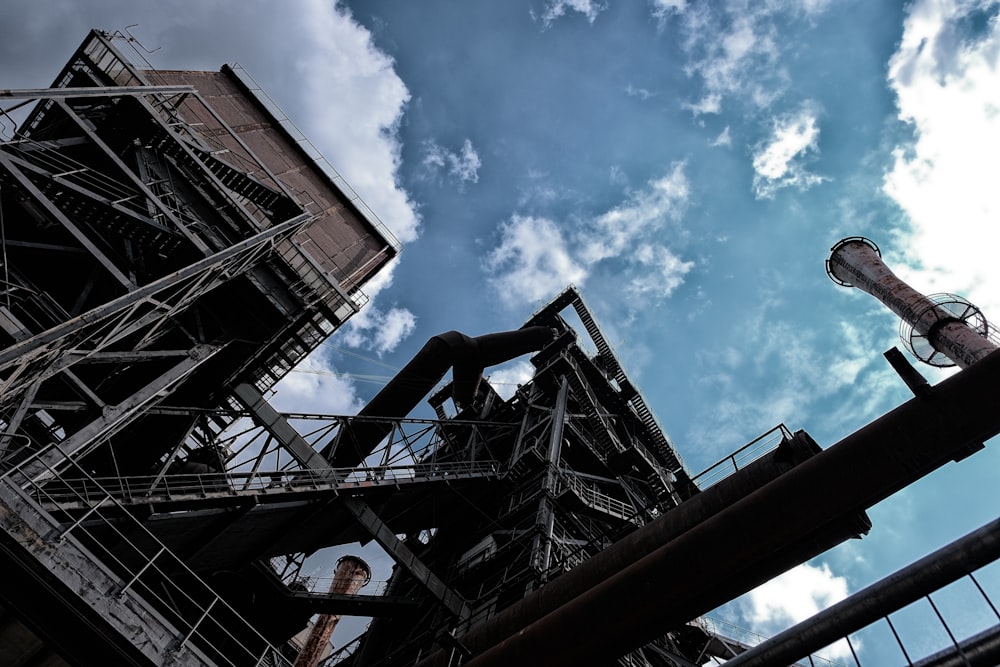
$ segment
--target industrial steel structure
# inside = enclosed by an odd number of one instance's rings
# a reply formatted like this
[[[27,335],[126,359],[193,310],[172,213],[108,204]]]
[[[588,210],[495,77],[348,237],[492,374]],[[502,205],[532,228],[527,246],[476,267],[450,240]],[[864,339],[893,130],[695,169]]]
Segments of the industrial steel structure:
[[[18,619],[3,626],[4,664],[26,664],[50,646],[68,656],[111,664],[162,661],[165,653],[182,651],[208,662],[228,644],[213,635],[226,635],[256,656],[267,641],[216,593],[226,586],[212,581],[260,556],[250,539],[232,545],[240,555],[215,559],[211,569],[192,572],[211,549],[163,552],[135,515],[127,526],[110,517],[125,512],[112,495],[73,497],[87,509],[78,517],[45,494],[86,490],[83,484],[56,483],[67,478],[148,476],[159,484],[182,473],[222,472],[228,459],[218,437],[243,417],[278,430],[264,393],[365,303],[362,286],[400,250],[388,231],[237,65],[218,72],[167,72],[129,62],[108,33],[92,31],[49,88],[2,92],[5,139],[0,146],[0,222],[3,246],[0,384],[3,549],[5,615]],[[198,546],[208,547],[202,534],[220,530],[219,517],[185,527]],[[319,457],[290,444],[298,457]],[[292,613],[295,626],[312,611]],[[7,120],[22,115],[16,132]]]
[[[883,284],[887,303],[912,303],[910,348],[933,363],[939,349],[965,369],[932,388],[899,357],[892,361],[917,397],[824,450],[806,433],[777,426],[698,476],[690,473],[618,360],[579,292],[571,286],[514,331],[472,337],[453,331],[437,335],[357,416],[279,413],[265,398],[269,389],[364,303],[361,287],[399,251],[391,236],[239,66],[215,72],[170,72],[130,63],[111,34],[91,32],[51,88],[5,92],[4,117],[28,110],[14,134],[0,144],[0,228],[4,250],[0,365],[0,565],[5,573],[0,649],[5,664],[256,665],[313,664],[323,656],[332,618],[347,614],[374,618],[364,633],[320,664],[377,665],[600,665],[687,667],[729,657],[749,664],[788,665],[847,633],[871,616],[855,610],[813,620],[815,627],[752,649],[702,616],[787,569],[871,528],[865,509],[942,465],[973,453],[1000,430],[1000,360],[976,311],[906,294],[857,238],[838,244],[828,268],[841,284]],[[304,558],[320,548],[375,541],[396,564],[387,588],[366,595],[367,566],[354,557],[342,558],[342,584],[318,591],[301,575]],[[943,581],[908,575],[902,591],[887,585],[866,593],[854,607],[886,613]],[[529,354],[534,376],[506,400],[481,379],[486,367]],[[952,569],[997,557],[995,525],[934,557]],[[315,637],[298,656],[289,642],[316,614]],[[988,662],[999,632],[966,641]],[[435,420],[407,416],[428,394]]]

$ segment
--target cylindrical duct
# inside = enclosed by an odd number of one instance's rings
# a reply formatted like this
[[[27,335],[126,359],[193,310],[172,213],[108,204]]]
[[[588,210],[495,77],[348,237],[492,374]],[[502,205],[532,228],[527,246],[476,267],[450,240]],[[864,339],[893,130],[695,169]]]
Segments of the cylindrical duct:
[[[836,527],[842,539],[848,537],[838,524],[945,464],[973,444],[1000,433],[997,392],[1000,388],[1000,355],[999,351],[966,370],[942,381],[923,397],[914,398],[663,544],[607,576],[605,580],[577,593],[571,600],[537,618],[512,619],[508,628],[521,627],[493,645],[470,646],[472,631],[458,638],[475,656],[464,663],[467,667],[538,666],[552,667],[585,664],[610,664],[625,653],[685,623],[833,545],[816,532]],[[421,667],[444,664],[443,651],[420,663]],[[803,537],[812,534],[816,550],[801,546]],[[572,579],[578,567],[553,580]],[[649,530],[655,521],[634,534]],[[494,621],[483,621],[484,629]]]
[[[832,248],[826,271],[834,281],[841,285],[857,287],[877,298],[904,321],[911,329],[907,346],[922,360],[933,365],[956,365],[965,369],[997,348],[986,337],[986,325],[977,308],[954,296],[951,301],[963,305],[960,309],[950,308],[918,292],[896,276],[883,262],[877,246],[870,240],[860,237],[850,237],[840,241]],[[932,350],[927,354],[923,354],[917,341],[927,341]],[[934,350],[948,359],[953,363],[940,363]]]
[[[365,585],[370,581],[371,573],[370,569],[366,562],[357,556],[347,555],[338,560],[334,577],[329,590],[332,594],[354,595]],[[341,616],[333,614],[325,614],[318,617],[304,646],[295,662],[294,667],[315,667],[323,657],[323,652]]]
[[[512,331],[484,335],[472,338],[456,331],[449,331],[430,338],[413,359],[358,413],[358,417],[387,418],[402,418],[409,414],[444,376],[449,368],[453,368],[453,396],[457,406],[464,407],[472,403],[477,394],[484,369],[510,360],[527,353],[539,351],[554,339],[555,331],[548,327],[534,326]],[[353,467],[359,465],[392,430],[392,424],[386,420],[362,420],[349,421],[337,442],[328,446],[322,453],[330,462],[331,467]]]

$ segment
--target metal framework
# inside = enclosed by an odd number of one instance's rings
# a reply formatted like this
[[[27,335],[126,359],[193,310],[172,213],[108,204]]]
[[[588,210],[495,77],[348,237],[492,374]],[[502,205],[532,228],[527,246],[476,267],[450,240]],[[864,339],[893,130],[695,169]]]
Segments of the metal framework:
[[[700,615],[784,570],[870,528],[865,508],[949,461],[967,456],[1000,430],[994,397],[1000,389],[1000,356],[984,347],[960,374],[933,388],[898,356],[890,360],[918,396],[824,451],[806,434],[780,425],[693,477],[628,376],[576,288],[567,289],[515,331],[472,338],[453,331],[434,337],[406,368],[425,377],[396,377],[359,416],[281,414],[266,399],[266,391],[364,303],[361,286],[399,250],[393,238],[239,66],[215,73],[158,71],[129,63],[109,34],[92,31],[50,88],[0,92],[0,117],[25,116],[0,149],[0,427],[0,604],[0,654],[19,656],[10,664],[281,665],[296,659],[289,642],[315,613],[372,615],[367,632],[329,660],[353,667],[401,665],[615,664],[630,667],[689,667],[746,653],[750,643]],[[319,548],[376,541],[395,563],[392,577],[378,593],[316,591],[303,578],[303,560]],[[535,376],[505,400],[479,379],[483,366],[530,351]],[[433,421],[405,417],[452,363],[457,380],[432,394]],[[993,656],[996,630],[954,645]],[[796,636],[776,641],[799,657],[819,646]],[[819,617],[812,625],[828,635],[846,628]],[[941,556],[961,566],[961,546]]]
[[[118,48],[114,34],[92,31],[49,88],[0,91],[5,138],[0,144],[0,427],[0,468],[4,489],[0,554],[9,574],[25,584],[2,594],[4,612],[17,618],[0,633],[0,652],[13,655],[11,645],[50,646],[72,663],[104,655],[108,664],[226,664],[253,664],[281,659],[267,644],[283,645],[286,629],[255,631],[242,610],[222,599],[214,565],[199,566],[195,550],[175,554],[137,515],[123,484],[95,478],[150,481],[177,490],[178,474],[224,470],[217,439],[244,421],[269,419],[268,406],[255,401],[367,301],[360,288],[400,250],[398,244],[336,173],[322,165],[287,119],[240,68],[211,72],[160,72],[139,58],[136,66]],[[234,560],[254,569],[262,555],[260,548],[241,551]],[[62,608],[66,629],[48,622],[46,605]],[[308,601],[296,600],[293,624],[311,614]],[[88,579],[118,582],[96,592],[82,589]],[[300,442],[283,438],[282,450],[302,455]],[[76,630],[82,639],[79,650],[62,640]],[[202,619],[186,630],[181,620],[193,613]],[[204,533],[212,519],[186,524]],[[235,502],[246,504],[252,493],[234,493]],[[203,607],[201,590],[214,590]],[[262,575],[260,586],[276,587]]]

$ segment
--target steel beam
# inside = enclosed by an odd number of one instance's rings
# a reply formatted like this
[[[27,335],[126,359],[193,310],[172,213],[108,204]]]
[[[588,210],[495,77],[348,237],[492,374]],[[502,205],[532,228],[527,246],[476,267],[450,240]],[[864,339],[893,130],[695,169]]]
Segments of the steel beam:
[[[566,665],[612,661],[624,653],[651,640],[834,545],[823,539],[825,530],[880,501],[962,454],[971,443],[982,442],[1000,432],[1000,352],[994,352],[978,363],[936,385],[924,396],[914,398],[662,545],[604,572],[606,579],[594,585],[579,586],[573,599],[532,622],[530,605],[506,620],[507,639],[473,645],[471,635],[489,636],[490,620],[473,629],[462,641],[479,655],[466,664],[470,667],[502,665]],[[552,582],[568,587],[579,580],[580,566]],[[685,508],[683,504],[634,534],[655,533],[657,524]]]
[[[69,234],[78,242],[107,270],[109,274],[127,290],[135,288],[135,283],[118,268],[105,253],[96,246],[85,233],[60,210],[20,169],[15,163],[13,158],[0,149],[0,163],[15,179],[20,187],[24,189],[34,201],[38,203],[47,214],[64,227]]]
[[[840,639],[923,597],[1000,558],[1000,519],[997,519],[854,594],[728,661],[726,667],[761,667],[791,664],[820,650]]]
[[[315,470],[325,470],[330,468],[329,462],[306,441],[281,413],[275,410],[254,385],[243,383],[234,387],[233,394],[250,413],[253,419],[273,436],[303,467]]]
[[[188,85],[170,85],[168,86],[112,86],[45,88],[13,89],[0,89],[0,98],[19,99],[54,99],[127,96],[138,97],[161,94],[170,95],[196,93],[195,87]]]
[[[460,621],[466,620],[470,615],[470,611],[464,599],[456,593],[425,565],[416,556],[392,531],[365,502],[359,500],[344,498],[341,503],[371,535],[378,544],[403,568],[420,583],[454,616]]]
[[[140,414],[145,405],[169,393],[176,384],[206,360],[212,357],[220,348],[212,346],[198,346],[189,351],[189,355],[120,403],[112,406],[105,406],[101,416],[74,433],[61,442],[58,449],[54,448],[23,466],[21,471],[25,478],[36,484],[56,475],[56,469],[70,457],[81,456],[99,445],[104,439]]]

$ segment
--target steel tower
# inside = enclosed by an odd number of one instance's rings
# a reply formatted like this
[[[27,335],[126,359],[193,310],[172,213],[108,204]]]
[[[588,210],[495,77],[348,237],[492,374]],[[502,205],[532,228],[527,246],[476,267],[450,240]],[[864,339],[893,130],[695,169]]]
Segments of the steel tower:
[[[386,229],[238,65],[216,72],[169,72],[130,62],[117,46],[132,42],[93,30],[49,88],[2,92],[5,140],[0,145],[0,223],[3,247],[3,289],[0,295],[0,393],[3,548],[5,614],[18,620],[3,626],[4,664],[24,664],[53,648],[70,659],[119,664],[158,664],[169,654],[196,661],[232,651],[234,664],[243,662],[233,643],[258,656],[266,641],[217,596],[221,566],[193,574],[193,552],[167,555],[136,519],[126,527],[110,518],[126,514],[112,495],[88,496],[86,477],[175,479],[178,473],[222,472],[229,454],[217,436],[242,418],[277,429],[264,393],[366,302],[361,288],[400,248]],[[86,513],[70,520],[69,496],[61,507],[43,498],[69,477],[79,481],[61,486]],[[189,530],[209,532],[221,529],[218,517]],[[294,454],[307,460],[317,455],[287,442]],[[22,113],[16,132],[9,121]]]
[[[290,665],[297,657],[288,643],[314,615],[373,617],[363,636],[327,661],[349,665],[604,665],[686,667],[751,651],[704,621],[702,615],[789,568],[871,528],[865,509],[948,462],[967,456],[1000,431],[1000,356],[987,350],[963,371],[931,388],[904,376],[918,396],[824,450],[805,432],[776,427],[701,474],[691,475],[615,355],[578,291],[570,287],[514,331],[474,336],[452,331],[435,336],[357,416],[278,413],[266,400],[266,391],[362,305],[362,285],[399,251],[391,236],[238,65],[215,72],[168,72],[130,63],[108,33],[91,32],[51,88],[3,92],[6,117],[31,109],[0,147],[0,231],[4,249],[0,363],[0,564],[3,572],[0,656],[10,665]],[[322,548],[374,541],[396,563],[387,589],[364,593],[354,586],[319,589],[302,574],[303,558]],[[534,377],[505,400],[482,379],[487,367],[529,353]],[[810,650],[804,634],[779,641],[781,655]],[[436,419],[413,419],[407,414],[429,394]],[[359,583],[367,576],[359,565],[349,578]],[[435,391],[450,368],[453,380]]]

